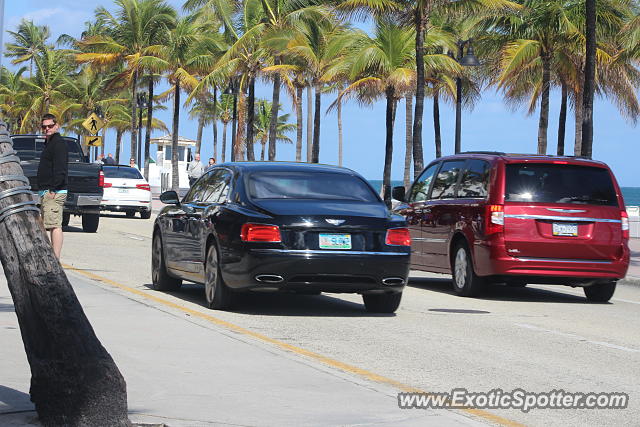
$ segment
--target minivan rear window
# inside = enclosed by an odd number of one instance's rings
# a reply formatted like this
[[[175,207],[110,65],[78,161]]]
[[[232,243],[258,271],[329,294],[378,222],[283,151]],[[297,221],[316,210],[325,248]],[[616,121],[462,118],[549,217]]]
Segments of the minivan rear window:
[[[506,182],[505,201],[518,202],[565,203],[617,206],[618,203],[610,173],[607,169],[587,166],[556,164],[523,164],[506,164]]]

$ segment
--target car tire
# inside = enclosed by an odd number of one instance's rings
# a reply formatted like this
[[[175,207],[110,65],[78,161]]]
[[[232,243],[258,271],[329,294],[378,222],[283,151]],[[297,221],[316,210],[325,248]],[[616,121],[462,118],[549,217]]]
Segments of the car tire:
[[[69,213],[63,213],[62,226],[65,227],[69,225],[70,219],[71,214]]]
[[[221,275],[218,252],[215,243],[212,243],[207,250],[207,256],[205,264],[205,296],[208,308],[212,309],[221,310],[228,309],[232,305],[234,298],[233,292],[224,282]]]
[[[363,294],[363,300],[366,310],[373,313],[394,313],[398,308],[400,304],[402,296],[402,292],[393,292],[395,293],[375,294]]]
[[[126,217],[131,218],[133,218],[134,217],[136,212],[134,211],[128,210],[130,211],[126,211]]]
[[[152,246],[152,284],[154,290],[163,291],[174,291],[179,290],[183,280],[172,277],[167,273],[163,249],[162,240],[159,232],[155,232],[153,237]]]
[[[588,301],[593,302],[607,302],[610,300],[614,293],[617,285],[616,281],[608,281],[606,282],[600,282],[593,285],[584,287],[583,289],[586,297]]]
[[[149,211],[141,211],[140,214],[141,218],[144,219],[149,219],[151,216],[151,210],[147,210]]]
[[[95,233],[97,230],[99,225],[100,215],[97,213],[83,213],[82,216],[82,228],[84,232],[91,233]]]
[[[454,257],[452,261],[452,274],[453,288],[455,293],[461,296],[477,296],[484,290],[486,283],[484,279],[476,275],[474,271],[473,264],[469,249],[465,243],[461,242],[455,246],[454,253]]]

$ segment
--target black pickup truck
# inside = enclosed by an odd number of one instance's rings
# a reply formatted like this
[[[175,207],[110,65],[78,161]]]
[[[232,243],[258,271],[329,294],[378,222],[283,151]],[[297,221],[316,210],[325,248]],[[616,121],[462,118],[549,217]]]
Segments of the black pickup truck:
[[[77,139],[69,137],[62,137],[68,144],[69,161],[68,168],[68,195],[64,208],[63,225],[67,225],[71,214],[82,216],[82,226],[84,232],[97,232],[100,216],[100,204],[102,199],[104,180],[101,165],[91,163],[84,154],[81,146]],[[21,161],[21,165],[25,174],[29,179],[32,190],[36,195],[39,189],[37,183],[37,173],[40,157],[45,141],[44,136],[38,135],[12,135],[13,147]]]

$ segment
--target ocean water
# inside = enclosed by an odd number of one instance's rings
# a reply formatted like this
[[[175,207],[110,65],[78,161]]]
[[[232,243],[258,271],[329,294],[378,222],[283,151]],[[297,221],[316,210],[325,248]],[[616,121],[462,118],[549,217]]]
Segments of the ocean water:
[[[640,187],[621,187],[626,206],[640,206]],[[382,180],[368,180],[374,188],[380,191],[382,186]],[[403,185],[403,182],[399,180],[392,180],[391,183],[392,187],[397,186]]]

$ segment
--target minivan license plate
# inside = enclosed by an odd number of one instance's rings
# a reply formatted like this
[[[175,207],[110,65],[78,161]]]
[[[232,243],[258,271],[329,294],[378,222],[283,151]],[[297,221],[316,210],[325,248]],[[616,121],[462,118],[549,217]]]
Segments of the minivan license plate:
[[[320,233],[319,236],[319,247],[322,249],[351,249],[351,234],[334,234]]]
[[[119,193],[127,193],[130,191],[126,188],[120,188],[119,191]]]
[[[553,223],[552,228],[553,226],[553,236],[578,236],[578,224],[574,223]]]

